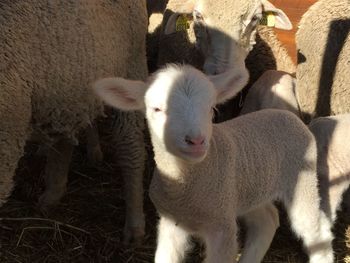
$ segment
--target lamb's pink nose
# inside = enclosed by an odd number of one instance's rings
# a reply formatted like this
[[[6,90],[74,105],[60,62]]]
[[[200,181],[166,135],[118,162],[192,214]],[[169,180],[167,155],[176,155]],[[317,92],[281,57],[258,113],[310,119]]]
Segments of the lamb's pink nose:
[[[205,140],[205,137],[203,136],[194,137],[187,136],[186,135],[185,140],[188,145],[190,145],[196,146],[204,144]]]

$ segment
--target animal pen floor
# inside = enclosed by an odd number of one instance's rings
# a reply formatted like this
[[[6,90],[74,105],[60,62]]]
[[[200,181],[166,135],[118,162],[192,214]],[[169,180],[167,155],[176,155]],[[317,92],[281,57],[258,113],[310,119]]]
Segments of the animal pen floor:
[[[78,147],[74,154],[69,176],[68,192],[63,199],[61,203],[46,213],[39,210],[36,205],[37,199],[43,189],[43,166],[46,161],[34,154],[38,148],[34,145],[28,145],[25,157],[21,160],[16,177],[16,187],[7,204],[0,208],[0,262],[9,263],[78,262],[85,262],[146,263],[153,262],[153,257],[156,241],[156,227],[157,217],[153,206],[148,198],[147,187],[151,177],[146,174],[145,181],[146,236],[142,245],[135,247],[122,245],[122,234],[124,218],[124,207],[121,175],[113,165],[111,154],[107,152],[105,160],[101,165],[92,166],[87,162],[84,147]],[[292,235],[282,211],[282,223],[263,262],[268,263],[302,263],[307,262],[307,258],[302,251],[301,243]],[[336,237],[333,243],[336,254],[337,262],[350,263],[350,220],[349,213],[342,212],[334,228]],[[276,0],[272,2],[279,6],[288,5],[286,11],[295,24],[306,8],[304,4],[309,4],[314,1],[304,0]],[[205,253],[203,247],[197,245],[194,252],[190,255],[187,262],[200,263]],[[288,44],[290,36],[286,36],[286,41],[282,33],[279,38]],[[103,141],[105,149],[108,139],[108,131]],[[293,40],[291,40],[289,50],[293,54]],[[294,19],[293,12],[299,12]],[[297,9],[298,5],[302,10]]]

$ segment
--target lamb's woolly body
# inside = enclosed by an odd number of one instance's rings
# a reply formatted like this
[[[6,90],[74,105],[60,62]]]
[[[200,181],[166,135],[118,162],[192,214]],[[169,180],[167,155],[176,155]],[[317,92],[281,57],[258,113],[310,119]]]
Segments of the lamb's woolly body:
[[[304,114],[304,118],[307,122],[313,117],[334,115],[350,112],[350,105],[349,101],[350,95],[350,32],[350,5],[349,0],[320,0],[315,3],[302,17],[296,37],[296,42],[299,53],[297,72],[297,94],[301,109]]]
[[[320,188],[320,194],[322,198],[321,202],[321,206],[327,215],[334,221],[336,218],[336,213],[341,204],[343,193],[348,189],[350,182],[350,167],[349,163],[350,157],[350,146],[346,139],[348,138],[350,123],[350,114],[345,114],[329,117],[322,117],[314,119],[309,125],[310,130],[312,131],[316,139],[318,151],[318,173]]]
[[[19,159],[22,155],[25,142],[32,136],[52,145],[61,140],[68,140],[75,142],[77,133],[88,126],[103,110],[103,104],[96,99],[89,88],[96,79],[105,76],[115,75],[133,78],[144,79],[147,75],[147,69],[144,49],[147,18],[145,1],[136,0],[132,1],[62,1],[31,0],[29,1],[1,1],[0,8],[0,109],[1,130],[0,135],[0,179],[1,183],[0,194],[0,204],[4,203],[11,191],[13,185],[12,180]],[[131,123],[123,128],[128,130],[141,129],[143,121],[142,117],[130,114]],[[143,147],[143,137],[135,137],[134,140],[140,143],[137,147]],[[143,163],[142,155],[138,160]]]
[[[177,262],[184,256],[188,235],[193,234],[205,239],[207,247],[207,262],[230,262],[235,257],[237,249],[235,239],[236,227],[233,219],[261,208],[275,200],[280,200],[285,204],[293,227],[297,234],[301,236],[310,256],[310,262],[333,262],[331,243],[330,223],[320,211],[316,169],[317,151],[315,139],[309,130],[298,117],[287,111],[265,110],[242,116],[220,124],[214,124],[207,154],[203,161],[195,163],[189,163],[169,151],[168,138],[163,142],[159,139],[152,120],[148,119],[157,167],[150,186],[150,196],[161,216],[156,262]],[[179,76],[178,81],[191,90],[190,85],[199,84],[194,80],[199,73],[186,67],[182,73],[189,78],[187,82]],[[146,106],[151,95],[147,91],[146,98]],[[171,106],[174,102],[170,97],[166,99]],[[305,216],[300,216],[300,211],[308,211]],[[165,89],[168,94],[176,91]],[[314,250],[321,243],[322,248]],[[157,84],[156,80],[150,89]]]
[[[244,102],[240,115],[264,109],[272,108],[276,109],[287,110],[294,113],[295,115],[300,116],[298,103],[296,98],[295,89],[295,84],[296,80],[292,76],[285,72],[281,71],[269,70],[264,73],[252,86],[249,90]]]
[[[269,246],[278,222],[277,212],[271,203],[277,199],[285,204],[293,229],[303,240],[312,263],[333,263],[330,223],[320,209],[316,170],[317,150],[314,136],[298,117],[288,111],[266,110],[248,114],[220,124],[212,124],[212,107],[237,93],[241,89],[234,85],[220,86],[221,82],[214,78],[210,81],[203,73],[190,66],[169,66],[158,72],[147,82],[138,82],[117,78],[110,78],[99,81],[94,86],[96,93],[112,106],[126,110],[144,110],[149,128],[157,166],[149,190],[150,196],[161,216],[155,262],[164,263],[180,262],[188,245],[189,235],[194,234],[204,239],[207,250],[206,262],[232,262],[237,252],[236,236],[237,230],[235,219],[239,216],[245,217],[250,238],[244,250],[241,263],[260,262]]]
[[[190,166],[177,161],[163,149],[155,147],[155,158],[157,165],[157,174],[152,181],[150,189],[150,196],[162,215],[175,216],[178,224],[190,229],[203,224],[210,225],[211,223],[242,215],[252,209],[271,200],[285,198],[286,188],[295,189],[299,172],[304,170],[315,171],[316,145],[310,132],[299,120],[288,113],[282,114],[278,111],[266,110],[239,117],[214,126],[210,149],[205,160],[197,165]],[[317,188],[317,181],[311,174],[306,176],[311,183],[310,188]],[[279,132],[283,128],[288,127],[287,131]],[[304,193],[306,199],[309,193]],[[290,141],[296,142],[291,146]]]

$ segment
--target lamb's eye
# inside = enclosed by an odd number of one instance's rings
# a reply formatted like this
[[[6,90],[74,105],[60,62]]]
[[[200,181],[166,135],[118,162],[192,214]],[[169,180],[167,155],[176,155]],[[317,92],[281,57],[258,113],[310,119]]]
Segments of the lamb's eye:
[[[202,15],[199,11],[195,10],[194,9],[193,15],[196,20],[203,20],[203,16]]]
[[[154,107],[153,110],[155,112],[161,112],[161,109],[157,107]]]
[[[258,23],[262,18],[262,13],[257,13],[259,14],[255,14],[252,19],[252,22],[254,25]]]

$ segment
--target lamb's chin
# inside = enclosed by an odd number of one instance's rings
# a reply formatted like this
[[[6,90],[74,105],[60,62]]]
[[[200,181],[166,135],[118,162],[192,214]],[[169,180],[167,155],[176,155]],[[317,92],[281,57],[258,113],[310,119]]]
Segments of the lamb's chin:
[[[187,162],[195,164],[196,163],[198,163],[204,160],[207,154],[207,152],[206,150],[198,151],[187,151],[181,150],[177,155],[177,157]]]

